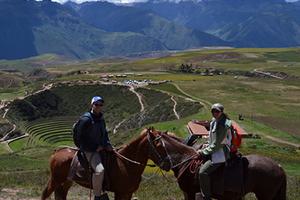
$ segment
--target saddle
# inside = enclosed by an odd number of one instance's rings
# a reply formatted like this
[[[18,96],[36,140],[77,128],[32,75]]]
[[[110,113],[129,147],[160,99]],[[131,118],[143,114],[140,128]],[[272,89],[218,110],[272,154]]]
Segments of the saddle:
[[[244,163],[246,158],[245,158],[241,156],[237,156],[227,161],[227,163],[222,166],[218,169],[211,175],[212,193],[218,195],[223,195],[224,191],[229,192],[241,194],[244,190]]]
[[[211,187],[213,196],[217,196],[219,197],[223,195],[224,191],[234,193],[240,194],[243,193],[244,189],[244,170],[248,162],[246,158],[239,155],[237,155],[228,160],[227,163],[219,167],[215,172],[211,174]],[[199,177],[197,172],[194,177],[198,184]],[[198,166],[194,167],[198,169],[194,171],[199,171],[201,164],[197,164],[199,165]]]
[[[74,181],[83,186],[90,188],[92,188],[92,173],[94,172],[89,163],[83,151],[78,150],[74,156],[70,166],[69,174],[68,175],[68,179]],[[102,161],[105,169],[108,169],[109,169],[109,160],[110,154],[102,152],[101,155]],[[103,190],[108,191],[109,191],[110,187],[109,179],[108,174],[105,170],[104,175]]]

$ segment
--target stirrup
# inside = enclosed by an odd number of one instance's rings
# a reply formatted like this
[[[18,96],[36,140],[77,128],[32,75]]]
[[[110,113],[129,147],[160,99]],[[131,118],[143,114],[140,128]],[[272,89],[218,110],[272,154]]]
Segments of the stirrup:
[[[201,191],[200,193],[196,193],[195,196],[195,200],[203,200],[203,195],[202,197]]]

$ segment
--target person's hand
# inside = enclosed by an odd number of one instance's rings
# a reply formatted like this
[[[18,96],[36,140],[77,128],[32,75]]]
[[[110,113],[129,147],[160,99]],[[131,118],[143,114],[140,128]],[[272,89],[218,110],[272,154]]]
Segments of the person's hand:
[[[100,146],[95,150],[98,152],[100,152],[104,150],[105,149],[101,146]]]
[[[204,154],[202,149],[198,150],[197,149],[197,153],[199,154],[199,157],[206,161],[207,160],[211,159],[210,158],[210,155],[208,155]]]
[[[200,155],[202,155],[202,149],[198,149],[200,150],[197,150],[197,153]]]

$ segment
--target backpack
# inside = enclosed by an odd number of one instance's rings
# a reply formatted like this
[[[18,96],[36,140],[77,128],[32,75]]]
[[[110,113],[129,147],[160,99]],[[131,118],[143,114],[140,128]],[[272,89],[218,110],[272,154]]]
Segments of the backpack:
[[[85,113],[73,124],[72,129],[72,133],[73,141],[76,147],[80,148],[80,139],[79,126],[82,121],[82,119],[86,117],[90,119],[92,124],[94,124],[94,121],[91,115],[91,113],[87,112]]]
[[[237,152],[239,147],[241,146],[242,140],[242,136],[239,131],[237,127],[233,124],[232,124],[230,128],[231,138],[231,142],[230,151],[231,153],[235,153]]]

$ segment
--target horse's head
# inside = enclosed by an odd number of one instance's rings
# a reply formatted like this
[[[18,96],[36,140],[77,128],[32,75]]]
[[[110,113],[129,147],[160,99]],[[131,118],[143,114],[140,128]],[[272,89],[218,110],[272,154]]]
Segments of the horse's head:
[[[179,139],[174,136],[170,135],[169,136],[167,132],[156,131],[153,127],[147,129],[147,137],[149,144],[150,148],[149,149],[149,156],[151,160],[162,169],[168,171],[180,165],[185,159],[189,159],[196,156],[197,154],[194,149],[187,146],[182,143],[180,139]]]
[[[165,143],[162,139],[162,133],[158,131],[157,131],[152,127],[150,128],[148,128],[146,134],[147,134],[147,138],[149,145],[149,156],[152,161],[162,169],[168,171],[171,169],[171,165],[172,166],[170,157],[169,157],[165,147]]]

